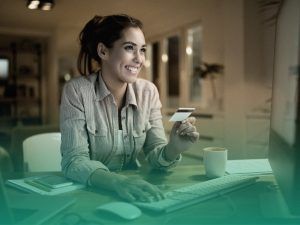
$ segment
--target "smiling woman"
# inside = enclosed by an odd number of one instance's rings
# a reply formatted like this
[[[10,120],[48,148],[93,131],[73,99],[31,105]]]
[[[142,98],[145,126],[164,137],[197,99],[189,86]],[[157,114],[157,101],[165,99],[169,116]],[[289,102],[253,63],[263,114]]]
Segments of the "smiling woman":
[[[185,151],[197,140],[199,135],[194,125],[195,119],[190,117],[181,123],[175,123],[168,144],[162,123],[161,106],[158,92],[154,84],[148,81],[137,78],[145,62],[146,45],[141,21],[126,15],[113,15],[103,17],[97,15],[87,23],[80,34],[80,41],[81,47],[78,59],[78,69],[83,76],[70,80],[65,86],[62,94],[60,123],[62,138],[61,148],[62,156],[62,168],[65,176],[74,180],[97,187],[113,191],[123,198],[130,201],[146,201],[154,198],[160,200],[163,196],[162,192],[155,186],[143,180],[133,180],[111,171],[116,171],[138,167],[137,155],[143,150],[147,160],[152,167],[165,170],[174,166],[181,160],[181,152]]]
[[[103,43],[98,43],[98,51],[101,58],[102,70],[102,76],[105,81],[107,85],[112,85],[114,86],[120,84],[121,86],[124,82],[127,83],[134,83],[145,61],[145,55],[146,47],[145,40],[144,36],[142,32],[139,28],[128,28],[122,32],[122,37],[114,43],[114,47],[110,49],[106,47]]]

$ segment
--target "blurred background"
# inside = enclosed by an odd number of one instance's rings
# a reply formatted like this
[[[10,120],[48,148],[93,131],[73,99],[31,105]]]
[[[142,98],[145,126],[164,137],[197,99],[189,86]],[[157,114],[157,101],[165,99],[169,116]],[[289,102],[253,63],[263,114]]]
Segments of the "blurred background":
[[[197,127],[200,133],[200,139],[186,155],[184,163],[198,163],[202,156],[202,148],[208,146],[221,146],[229,149],[229,158],[267,158],[269,131],[273,68],[273,58],[275,31],[275,19],[281,0],[117,0],[44,0],[44,6],[39,9],[29,9],[29,0],[0,0],[0,146],[11,155],[15,168],[22,169],[22,140],[33,134],[59,130],[59,108],[61,91],[65,82],[78,75],[76,64],[79,49],[78,35],[86,22],[95,15],[104,15],[120,13],[126,13],[143,21],[147,44],[147,60],[141,76],[155,83],[160,93],[165,130],[169,134],[172,124],[168,120],[177,107],[196,107]]]

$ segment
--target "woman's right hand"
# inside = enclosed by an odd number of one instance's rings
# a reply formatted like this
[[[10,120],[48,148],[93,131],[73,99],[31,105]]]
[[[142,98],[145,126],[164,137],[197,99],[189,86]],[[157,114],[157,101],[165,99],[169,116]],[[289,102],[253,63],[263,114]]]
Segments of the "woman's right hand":
[[[113,187],[116,193],[122,198],[128,201],[137,201],[150,202],[154,200],[158,201],[159,200],[164,199],[164,195],[161,190],[154,185],[151,184],[145,181],[145,180],[127,177],[123,176],[119,176],[114,183]]]

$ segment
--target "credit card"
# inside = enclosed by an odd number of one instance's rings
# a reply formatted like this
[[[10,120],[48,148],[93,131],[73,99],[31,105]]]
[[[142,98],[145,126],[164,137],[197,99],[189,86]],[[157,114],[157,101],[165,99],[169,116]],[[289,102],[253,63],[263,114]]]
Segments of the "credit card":
[[[178,121],[182,121],[189,117],[191,114],[195,109],[196,108],[178,108],[177,110],[172,116],[169,121],[175,122]]]

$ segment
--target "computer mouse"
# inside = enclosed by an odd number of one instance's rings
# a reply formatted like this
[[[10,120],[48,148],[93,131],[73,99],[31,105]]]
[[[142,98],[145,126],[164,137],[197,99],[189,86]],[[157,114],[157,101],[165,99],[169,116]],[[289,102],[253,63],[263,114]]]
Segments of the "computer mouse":
[[[138,218],[142,214],[140,209],[134,205],[126,202],[110,202],[101,205],[96,208],[97,211],[103,211],[108,212],[112,214],[116,215],[124,219],[128,220],[132,220]]]

